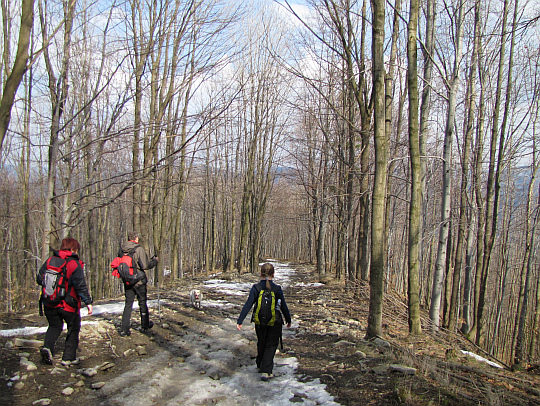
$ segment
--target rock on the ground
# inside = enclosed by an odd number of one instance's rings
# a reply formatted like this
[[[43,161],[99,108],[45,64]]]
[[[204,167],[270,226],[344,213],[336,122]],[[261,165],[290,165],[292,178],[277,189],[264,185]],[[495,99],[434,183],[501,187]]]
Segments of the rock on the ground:
[[[105,382],[97,382],[92,384],[91,383],[91,388],[94,389],[101,389],[105,384]]]
[[[65,387],[67,388],[63,389],[61,393],[66,396],[69,396],[73,394],[74,393],[74,389],[71,387]]]
[[[356,351],[356,355],[357,355],[361,358],[363,359],[367,357],[366,353],[365,353],[362,351]]]
[[[82,374],[87,377],[91,377],[96,375],[97,373],[97,367],[95,368],[87,368],[82,370]]]
[[[37,400],[32,403],[32,405],[37,406],[46,406],[51,404],[51,400],[47,398],[43,398],[38,400]]]
[[[59,375],[65,372],[66,370],[66,369],[58,367],[55,367],[51,370],[50,374],[53,375]]]
[[[146,355],[147,355],[147,351],[145,346],[138,346],[137,348],[137,352],[139,356]]]
[[[33,340],[27,339],[15,338],[13,342],[14,346],[18,347],[31,348],[38,348],[43,346],[44,342],[40,340]]]
[[[344,340],[342,340],[335,343],[334,344],[335,347],[344,346],[354,346],[355,344],[355,343]]]
[[[27,371],[33,371],[37,370],[37,366],[31,361],[24,357],[21,357],[20,364],[21,366],[25,367]]]
[[[406,375],[415,375],[416,373],[416,369],[414,368],[409,367],[401,365],[395,364],[393,364],[389,366],[390,370],[394,372],[398,372],[402,373]]]
[[[378,337],[377,337],[373,340],[373,344],[382,349],[389,349],[391,348],[390,343]]]
[[[114,367],[116,365],[112,362],[106,362],[104,363],[98,367],[98,370],[103,371],[107,370]]]

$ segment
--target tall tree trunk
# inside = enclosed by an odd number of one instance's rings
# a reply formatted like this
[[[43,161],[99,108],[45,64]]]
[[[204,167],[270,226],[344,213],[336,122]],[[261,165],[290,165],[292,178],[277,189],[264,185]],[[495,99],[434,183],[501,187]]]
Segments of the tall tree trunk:
[[[371,258],[370,275],[370,302],[367,332],[366,337],[374,337],[382,335],[382,315],[384,284],[384,237],[385,233],[387,180],[387,155],[388,141],[385,129],[385,74],[384,57],[385,17],[385,0],[372,0],[372,39],[373,73],[374,123],[375,171],[372,204]]]
[[[475,325],[476,344],[482,346],[485,339],[485,324],[486,322],[484,314],[485,298],[489,273],[489,266],[496,233],[498,213],[498,205],[500,185],[500,174],[505,151],[505,129],[508,111],[508,103],[504,113],[501,129],[499,131],[499,122],[501,98],[507,33],[507,26],[508,7],[509,0],[504,1],[503,17],[501,28],[502,32],[496,93],[493,110],[490,158],[487,187],[486,206],[486,218],[484,236],[484,248],[477,303]],[[511,53],[510,58],[510,64],[508,72],[507,97],[507,104],[510,96],[512,69],[511,63],[513,58]],[[496,140],[499,133],[499,141]]]
[[[434,55],[434,46],[436,13],[436,0],[427,0],[425,44],[422,49],[424,63],[422,96],[420,110],[419,136],[421,164],[421,200],[419,232],[420,236],[419,247],[419,261],[420,273],[424,267],[423,264],[424,253],[425,227],[424,223],[427,213],[427,149],[428,127],[431,102],[432,74],[434,63],[433,59]]]
[[[21,21],[19,33],[17,53],[11,70],[3,87],[2,96],[0,102],[0,156],[1,158],[4,140],[8,129],[11,117],[11,112],[15,99],[16,93],[28,66],[30,40],[31,36],[34,19],[34,0],[22,0],[21,5]],[[7,36],[6,31],[3,35]],[[11,61],[5,61],[6,64]]]
[[[408,39],[407,46],[407,55],[408,65],[407,72],[409,103],[409,144],[411,175],[411,199],[409,207],[408,267],[408,314],[409,334],[416,335],[421,333],[419,293],[419,279],[420,263],[419,253],[420,237],[421,189],[421,165],[419,131],[419,99],[417,65],[417,29],[419,14],[419,0],[411,0],[409,20],[407,30]]]
[[[449,232],[450,222],[451,197],[452,143],[454,132],[457,98],[457,93],[459,86],[459,80],[462,51],[463,29],[463,5],[459,3],[456,23],[455,54],[453,73],[450,83],[446,127],[445,132],[443,158],[443,184],[441,204],[441,216],[438,249],[431,295],[430,314],[430,318],[433,328],[437,330],[440,323],[440,308],[442,292],[442,283],[445,270],[445,265],[447,250],[447,243]]]
[[[465,104],[466,118],[464,126],[464,139],[463,156],[461,160],[461,185],[458,232],[456,246],[456,250],[452,288],[449,312],[448,329],[452,331],[456,330],[458,310],[458,294],[460,286],[464,247],[465,243],[465,232],[468,227],[468,192],[469,184],[468,179],[470,155],[474,125],[475,99],[475,81],[477,66],[478,52],[480,29],[480,1],[477,0],[475,4],[475,23],[473,49],[472,54],[468,80]]]

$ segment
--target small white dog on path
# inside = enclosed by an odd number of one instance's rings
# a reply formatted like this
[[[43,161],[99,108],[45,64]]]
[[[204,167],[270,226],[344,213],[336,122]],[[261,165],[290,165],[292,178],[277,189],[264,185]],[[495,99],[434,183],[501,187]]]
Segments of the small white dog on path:
[[[195,290],[195,289],[190,291],[190,297],[191,305],[195,308],[199,309],[199,311],[202,307],[202,292],[199,290]]]

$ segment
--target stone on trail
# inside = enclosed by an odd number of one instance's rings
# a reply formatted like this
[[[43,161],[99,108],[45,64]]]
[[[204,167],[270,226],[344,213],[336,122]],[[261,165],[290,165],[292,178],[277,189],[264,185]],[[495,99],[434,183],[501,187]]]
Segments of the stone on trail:
[[[361,359],[362,357],[362,359],[367,357],[366,353],[365,353],[362,351],[356,351],[356,353],[355,354],[359,356]]]
[[[19,338],[15,338],[13,342],[14,346],[18,347],[31,348],[38,348],[43,346],[44,342],[40,340],[23,339]]]
[[[43,398],[38,400],[37,400],[32,403],[32,405],[37,406],[46,406],[51,404],[51,400],[47,398]]]
[[[21,366],[25,367],[27,371],[33,371],[37,370],[37,366],[31,361],[30,361],[25,357],[21,357],[20,364]]]
[[[114,367],[116,365],[112,362],[106,362],[104,363],[98,367],[98,370],[104,371]]]
[[[355,344],[355,343],[344,340],[342,340],[335,343],[334,342],[334,346],[338,347],[339,346],[354,346]]]
[[[416,373],[416,369],[414,368],[409,367],[401,365],[395,364],[393,364],[389,366],[390,370],[394,372],[398,372],[402,373],[406,375],[415,375]]]
[[[80,388],[78,387],[83,387],[85,384],[83,380],[80,380],[74,384],[74,386]]]
[[[389,349],[391,348],[390,343],[378,337],[376,337],[373,341],[374,344],[378,347],[382,349]]]
[[[147,351],[145,346],[138,346],[137,348],[137,352],[139,356],[147,355]]]
[[[66,371],[66,369],[58,367],[54,367],[51,371],[50,374],[53,375],[59,375]]]
[[[129,356],[134,354],[136,352],[132,349],[127,349],[129,350],[124,351],[123,355],[125,356],[123,357],[129,357]]]
[[[87,377],[91,377],[97,375],[97,367],[93,368],[87,368],[82,370],[82,375],[86,376]]]
[[[105,386],[106,383],[104,382],[97,382],[92,384],[91,383],[91,388],[94,389],[100,389],[104,386]]]
[[[70,387],[65,387],[67,388],[63,389],[61,393],[66,396],[69,396],[73,394],[74,393],[74,389]]]
[[[19,390],[23,388],[26,385],[22,382],[17,382],[14,387]]]

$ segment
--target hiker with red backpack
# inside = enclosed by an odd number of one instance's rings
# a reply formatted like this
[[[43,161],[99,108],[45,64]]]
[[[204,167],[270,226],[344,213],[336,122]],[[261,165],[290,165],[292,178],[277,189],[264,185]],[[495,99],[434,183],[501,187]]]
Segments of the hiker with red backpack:
[[[282,335],[283,316],[287,324],[287,328],[291,328],[291,317],[281,287],[273,283],[274,269],[273,265],[269,263],[264,263],[261,268],[261,282],[253,285],[251,289],[247,300],[237,320],[237,329],[241,331],[243,322],[252,307],[254,307],[251,321],[255,323],[255,329],[258,341],[256,363],[258,370],[261,374],[261,381],[267,381],[274,377],[273,372],[273,360]]]
[[[45,337],[44,345],[40,352],[44,364],[52,365],[55,344],[62,331],[64,322],[67,326],[66,341],[61,363],[64,366],[75,365],[79,363],[76,353],[79,342],[79,334],[81,326],[81,318],[80,314],[81,302],[87,306],[89,316],[93,313],[92,299],[89,293],[84,274],[84,263],[79,260],[78,252],[80,248],[78,241],[73,238],[67,238],[62,241],[60,251],[53,251],[53,256],[48,259],[37,272],[36,279],[37,284],[41,286],[40,309],[40,315],[44,312],[49,324]]]
[[[120,336],[124,337],[130,335],[130,322],[132,311],[132,306],[135,298],[137,296],[141,318],[141,332],[146,333],[153,327],[153,322],[149,320],[149,315],[147,303],[147,279],[145,270],[154,268],[158,264],[159,258],[154,256],[149,260],[147,254],[143,247],[139,246],[139,234],[131,231],[128,235],[128,240],[122,244],[118,257],[114,259],[110,265],[115,275],[122,279],[124,283],[125,299],[125,305],[122,317],[122,324]]]

